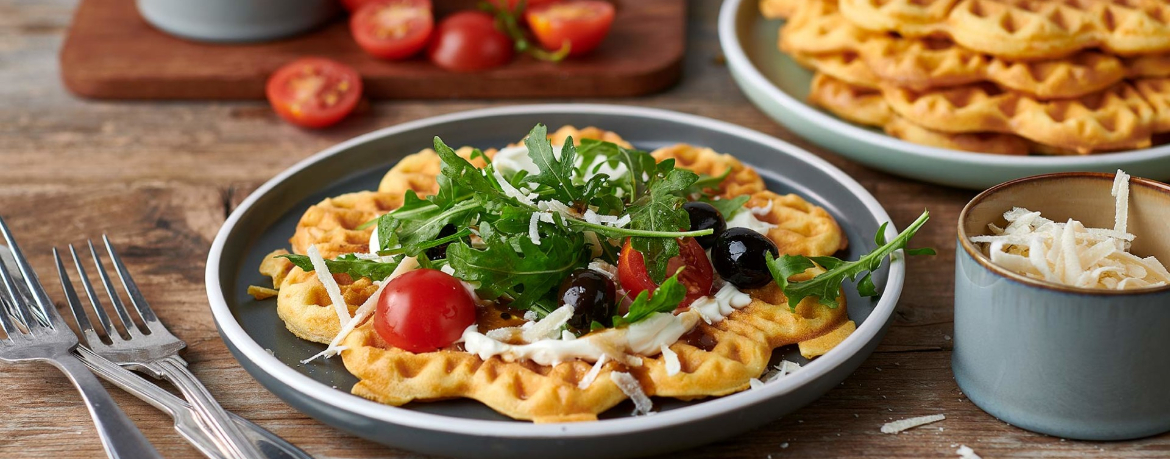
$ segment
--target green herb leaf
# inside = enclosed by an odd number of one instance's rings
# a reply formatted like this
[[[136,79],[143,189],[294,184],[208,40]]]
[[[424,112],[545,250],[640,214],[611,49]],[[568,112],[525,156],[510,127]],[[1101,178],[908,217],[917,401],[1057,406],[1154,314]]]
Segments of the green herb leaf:
[[[632,204],[628,211],[631,218],[630,227],[636,230],[661,231],[661,232],[687,230],[690,226],[689,215],[681,206],[687,201],[680,195],[699,178],[694,172],[672,168],[661,178],[655,178],[650,185],[649,193]],[[661,283],[666,273],[666,267],[669,259],[679,254],[677,239],[657,237],[633,237],[631,241],[633,248],[642,254],[646,264],[648,274],[655,283]]]
[[[641,291],[630,305],[628,312],[622,316],[614,316],[613,321],[615,327],[635,323],[645,319],[656,313],[668,313],[674,311],[685,297],[687,288],[679,282],[678,277],[681,269],[659,285],[652,294],[647,290]]]
[[[725,220],[730,220],[737,213],[743,210],[744,205],[752,197],[748,195],[741,195],[730,199],[710,199],[705,197],[700,199],[700,201],[709,204],[717,210],[723,216]]]
[[[878,270],[885,259],[898,249],[904,249],[910,240],[929,218],[929,211],[924,211],[922,215],[891,241],[885,242],[884,233],[887,224],[882,224],[874,240],[880,244],[877,249],[855,261],[845,261],[832,257],[812,257],[785,255],[776,260],[769,252],[765,254],[769,271],[788,299],[790,308],[794,309],[806,297],[817,297],[820,303],[834,308],[838,306],[836,299],[839,294],[841,285],[846,278],[852,280],[864,273],[858,285],[859,294],[863,296],[877,296],[878,292],[872,280],[872,272]],[[790,282],[789,278],[817,265],[823,267],[826,271],[806,281]],[[905,251],[908,254],[934,254],[933,249],[914,249]]]
[[[572,179],[575,169],[576,151],[571,137],[567,137],[558,160],[556,156],[550,141],[547,137],[546,127],[542,124],[537,124],[525,140],[529,156],[541,172],[526,179],[531,182],[546,185],[555,191],[556,198],[569,205],[583,197],[580,187],[574,184]]]
[[[701,173],[699,178],[691,187],[688,191],[688,194],[705,196],[709,195],[708,190],[714,190],[720,188],[721,184],[731,173],[731,169],[730,167],[718,176],[711,176]]]
[[[359,259],[353,254],[345,254],[333,260],[326,260],[325,263],[331,274],[348,274],[352,279],[367,278],[378,281],[385,280],[397,267],[400,260],[389,263]],[[307,272],[316,271],[308,256],[295,254],[284,254],[277,257],[289,259],[296,266]]]
[[[492,300],[503,297],[511,300],[510,307],[528,309],[539,304],[539,300],[555,291],[564,277],[588,261],[588,254],[584,249],[583,237],[578,233],[568,233],[543,238],[540,245],[534,244],[526,234],[507,238],[497,233],[485,233],[481,226],[481,233],[485,246],[481,249],[473,248],[461,241],[448,246],[447,259],[457,277],[477,285],[476,291],[481,297]]]

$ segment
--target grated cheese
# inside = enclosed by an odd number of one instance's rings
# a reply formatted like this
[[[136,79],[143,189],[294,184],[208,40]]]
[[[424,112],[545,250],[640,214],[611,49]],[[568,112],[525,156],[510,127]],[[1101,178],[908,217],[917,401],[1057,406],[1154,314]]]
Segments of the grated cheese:
[[[975,453],[973,449],[965,445],[960,445],[956,452],[959,456],[960,459],[982,459],[979,455]]]
[[[622,372],[611,372],[609,375],[611,380],[617,385],[620,390],[634,402],[635,408],[633,415],[637,416],[653,414],[651,410],[653,406],[651,400],[644,392],[638,380],[628,373]]]
[[[894,421],[884,424],[880,429],[882,433],[891,434],[896,434],[905,430],[940,421],[945,420],[945,415],[939,414],[911,418]]]
[[[493,168],[492,174],[500,186],[505,195],[511,197],[524,204],[530,205],[534,205],[531,195],[526,195],[522,192],[513,186],[501,175],[499,171]]]
[[[669,348],[667,344],[661,344],[661,351],[665,364],[665,368],[667,376],[673,376],[677,374],[681,371],[681,363],[677,354]]]
[[[609,359],[604,353],[594,364],[590,370],[581,380],[578,384],[578,388],[581,390],[585,390],[593,384],[607,360]]]
[[[339,319],[339,323],[345,323],[351,319],[348,307],[340,291],[339,286],[328,269],[325,261],[315,245],[311,245],[306,252],[314,268],[315,274],[326,290]]]
[[[530,216],[529,229],[529,237],[533,244],[537,245],[541,245],[540,238],[538,228],[538,224],[541,217],[541,213],[535,212]]]
[[[755,378],[750,378],[749,383],[750,389],[759,389],[764,387],[764,383],[759,379]]]
[[[354,316],[346,322],[324,351],[300,362],[306,364],[320,357],[328,358],[338,354],[347,348],[339,345],[355,328],[373,314],[384,288],[394,279],[408,271],[418,268],[420,265],[415,257],[408,257],[403,259],[391,274],[379,284],[376,290],[355,312]]]
[[[983,248],[994,264],[1030,278],[1081,288],[1122,290],[1165,285],[1170,282],[1170,272],[1154,257],[1139,258],[1126,251],[1135,237],[1127,232],[1130,176],[1119,170],[1110,193],[1115,197],[1115,228],[1086,228],[1081,222],[1071,219],[1061,224],[1043,217],[1037,212],[1017,207],[1003,213],[1008,225],[1004,228],[988,225],[992,235],[970,237],[971,242],[984,244]]]
[[[774,201],[768,200],[767,204],[762,207],[753,207],[748,210],[753,214],[758,216],[762,216],[770,214],[772,212]]]
[[[565,304],[542,319],[534,323],[522,333],[522,339],[528,343],[532,343],[542,339],[554,339],[560,335],[559,331],[568,321],[572,317],[574,309],[571,305]]]

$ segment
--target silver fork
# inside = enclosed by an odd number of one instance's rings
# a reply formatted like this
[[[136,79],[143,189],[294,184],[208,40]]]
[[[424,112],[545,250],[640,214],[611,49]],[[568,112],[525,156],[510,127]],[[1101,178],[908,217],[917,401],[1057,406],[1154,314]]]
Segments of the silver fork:
[[[220,451],[228,458],[247,459],[263,457],[206,389],[187,368],[186,362],[177,354],[185,347],[185,343],[170,333],[157,317],[145,300],[106,236],[103,235],[104,246],[132,305],[149,333],[143,333],[134,322],[115,289],[92,242],[88,244],[96,270],[111,303],[129,337],[123,338],[112,322],[87,275],[80,258],[71,244],[69,248],[81,282],[97,319],[110,343],[105,343],[90,321],[67,275],[61,271],[61,283],[86,345],[97,354],[121,365],[169,380],[176,386],[196,411],[199,423],[208,430]],[[60,265],[60,256],[54,248],[54,257]]]
[[[78,345],[78,340],[58,313],[4,222],[0,218],[0,230],[23,278],[26,291],[20,291],[6,265],[0,262],[0,279],[4,285],[4,292],[0,292],[3,308],[0,312],[0,325],[7,336],[0,343],[0,360],[12,363],[26,361],[45,361],[60,369],[78,389],[92,417],[107,455],[111,458],[130,459],[162,457],[117,405],[98,380],[72,352]]]

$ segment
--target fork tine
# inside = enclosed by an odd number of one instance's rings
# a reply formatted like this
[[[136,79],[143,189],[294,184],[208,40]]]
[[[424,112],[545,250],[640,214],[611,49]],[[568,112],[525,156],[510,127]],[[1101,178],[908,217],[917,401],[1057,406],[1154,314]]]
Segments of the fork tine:
[[[141,334],[128,312],[118,295],[106,271],[99,255],[91,240],[87,242],[94,262],[96,266],[96,270],[117,315],[118,315],[130,337],[134,337],[136,333]]]
[[[94,329],[74,288],[56,247],[53,247],[52,251],[58,274],[66,299],[80,332],[80,338],[88,345],[91,341],[91,337],[96,338]]]
[[[30,313],[21,293],[18,289],[8,268],[6,263],[0,260],[0,280],[4,285],[4,289],[8,294],[7,298],[9,299],[12,310],[15,314],[14,318],[31,331],[34,324],[41,325],[35,320],[31,320]]]
[[[6,335],[6,340],[10,340],[21,333],[19,329],[15,325],[10,317],[11,311],[15,311],[15,307],[7,295],[0,291],[0,328],[2,328]],[[0,263],[4,263],[2,259],[0,259]],[[5,340],[0,340],[1,343]]]
[[[152,328],[150,324],[159,322],[157,317],[143,296],[119,257],[112,246],[107,236],[103,234],[102,238],[105,247],[114,265],[115,270],[128,293],[131,302],[149,328]]]
[[[69,249],[79,276],[80,281],[87,296],[97,319],[104,331],[112,342],[122,337],[114,326],[109,316],[104,309],[100,298],[88,276],[80,257],[71,243]]]
[[[19,270],[22,275],[36,305],[31,311],[33,315],[37,315],[46,327],[51,327],[64,324],[35,273],[15,241],[14,237],[2,218],[0,218],[0,230],[15,261]],[[18,311],[25,302],[16,300]],[[5,287],[10,287],[9,282],[12,277],[8,274]],[[14,289],[9,289],[15,299],[18,294]],[[31,329],[33,324],[25,322]],[[3,270],[7,275],[6,266]]]

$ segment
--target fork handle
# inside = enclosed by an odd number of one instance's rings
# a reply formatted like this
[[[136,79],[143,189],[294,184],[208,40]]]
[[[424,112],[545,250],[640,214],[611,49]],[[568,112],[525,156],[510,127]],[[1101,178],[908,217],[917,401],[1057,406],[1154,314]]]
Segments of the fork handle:
[[[118,406],[100,382],[83,363],[71,353],[57,356],[49,362],[64,372],[79,391],[90,413],[103,446],[110,459],[145,459],[162,457],[136,426]]]
[[[151,367],[176,386],[195,410],[199,422],[211,432],[221,451],[229,458],[248,459],[263,457],[218,402],[212,396],[201,382],[190,372],[185,363],[179,356],[171,356],[154,362]]]

